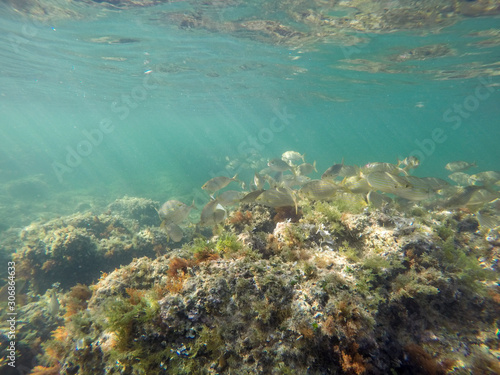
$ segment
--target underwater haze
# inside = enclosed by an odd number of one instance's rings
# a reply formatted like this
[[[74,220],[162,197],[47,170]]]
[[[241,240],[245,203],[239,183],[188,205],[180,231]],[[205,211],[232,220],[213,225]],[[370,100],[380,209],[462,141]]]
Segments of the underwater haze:
[[[346,27],[323,31],[318,24],[296,22],[293,6],[288,12],[284,5],[234,3],[205,5],[195,2],[176,2],[144,7],[125,2],[118,4],[83,2],[68,2],[65,10],[56,4],[42,15],[27,6],[20,9],[3,4],[1,15],[0,173],[2,212],[2,227],[36,217],[34,210],[54,214],[75,209],[79,201],[104,197],[106,201],[129,194],[163,200],[171,196],[191,200],[204,182],[222,172],[230,177],[239,171],[226,168],[229,160],[243,160],[251,153],[268,160],[292,149],[306,154],[309,162],[316,160],[320,171],[344,158],[346,164],[363,165],[372,161],[393,163],[411,154],[421,159],[418,175],[445,177],[444,164],[456,160],[475,161],[482,170],[496,169],[500,159],[499,138],[498,42],[498,16],[468,17],[459,14],[449,25],[404,26],[390,30],[365,30]],[[340,18],[349,16],[356,9],[343,6],[329,14]],[[247,26],[244,21],[268,19],[268,25]],[[286,25],[288,33],[268,30]],[[327,17],[329,9],[316,9]],[[201,14],[194,22],[187,16]]]
[[[500,375],[500,0],[281,0],[0,0],[0,370],[0,374],[62,375],[229,374],[384,375]]]

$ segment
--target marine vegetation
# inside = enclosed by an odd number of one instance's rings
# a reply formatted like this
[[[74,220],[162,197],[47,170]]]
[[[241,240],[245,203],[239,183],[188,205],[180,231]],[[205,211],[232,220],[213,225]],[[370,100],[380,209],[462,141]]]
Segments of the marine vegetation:
[[[209,374],[214,373],[279,374],[498,374],[498,339],[500,303],[498,259],[500,251],[497,190],[492,173],[471,175],[469,184],[463,189],[438,179],[412,178],[409,172],[419,166],[416,160],[405,159],[397,164],[371,163],[363,167],[341,165],[330,169],[326,184],[310,185],[306,192],[285,185],[283,177],[297,172],[292,161],[303,161],[303,154],[288,153],[289,168],[272,176],[264,171],[259,172],[261,189],[246,193],[239,203],[227,201],[225,208],[215,195],[197,224],[184,224],[182,243],[171,240],[157,217],[177,224],[193,221],[192,207],[173,199],[164,204],[138,198],[128,198],[112,203],[104,213],[83,213],[29,226],[21,234],[22,245],[13,258],[29,286],[18,314],[25,317],[17,335],[21,363],[31,368],[33,374]],[[465,164],[455,163],[453,168],[465,168]],[[273,191],[259,201],[264,191]],[[135,207],[133,215],[124,208]]]

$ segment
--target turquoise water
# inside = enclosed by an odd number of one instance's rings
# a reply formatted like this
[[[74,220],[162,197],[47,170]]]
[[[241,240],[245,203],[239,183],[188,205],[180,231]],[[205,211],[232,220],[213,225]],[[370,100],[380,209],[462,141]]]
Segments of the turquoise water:
[[[372,161],[393,162],[410,154],[418,155],[422,163],[415,175],[445,177],[444,164],[456,160],[476,161],[481,170],[497,170],[500,154],[498,45],[481,48],[473,43],[487,38],[467,34],[497,27],[498,17],[468,18],[438,30],[408,30],[389,33],[350,33],[364,41],[351,47],[334,40],[318,38],[296,44],[274,43],[242,33],[201,28],[181,28],[167,20],[169,12],[192,9],[187,3],[173,3],[154,7],[115,9],[80,4],[76,9],[81,17],[39,21],[3,7],[0,20],[0,174],[3,226],[10,227],[7,212],[18,226],[47,210],[51,214],[74,211],[79,200],[101,199],[108,203],[124,194],[156,199],[209,200],[199,188],[205,181],[222,173],[232,176],[236,171],[249,181],[255,170],[241,166],[252,153],[254,159],[274,158],[291,149],[306,154],[307,161],[317,160],[319,173],[343,158],[347,164],[363,165]],[[286,20],[280,9],[263,8],[257,5],[213,9],[215,20],[222,22],[265,14],[268,19]],[[409,49],[439,43],[445,44],[454,52],[443,57],[395,62],[388,58]],[[28,194],[9,189],[13,182],[31,180],[39,181],[44,187]],[[225,167],[233,159],[235,170]]]

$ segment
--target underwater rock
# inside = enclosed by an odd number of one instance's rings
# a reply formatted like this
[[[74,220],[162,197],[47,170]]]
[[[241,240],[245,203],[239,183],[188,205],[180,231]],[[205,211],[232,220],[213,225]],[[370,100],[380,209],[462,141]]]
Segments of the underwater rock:
[[[159,226],[161,222],[156,209],[159,205],[159,203],[148,199],[131,197],[124,197],[116,200],[107,207],[111,213],[114,213],[126,218],[137,220],[140,226]]]
[[[458,223],[457,226],[457,230],[459,233],[462,232],[476,232],[479,228],[479,223],[476,219],[472,218],[466,218]]]
[[[101,272],[107,272],[123,264],[128,264],[134,257],[162,255],[167,249],[168,239],[164,231],[156,227],[147,228],[139,231],[140,223],[160,222],[152,201],[140,199],[126,198],[113,202],[111,212],[98,215],[88,212],[55,219],[43,224],[33,223],[20,232],[19,249],[12,257],[18,265],[18,276],[31,280],[32,288],[38,292],[43,292],[55,282],[60,282],[62,288],[66,289],[78,283],[89,284],[97,280]]]
[[[49,188],[42,175],[34,175],[26,178],[15,180],[8,182],[5,186],[5,190],[12,198],[26,200],[36,200],[45,197],[48,193]]]
[[[477,367],[481,360],[492,361],[500,290],[492,282],[499,275],[485,238],[454,230],[456,221],[450,216],[415,210],[416,217],[390,209],[363,209],[353,201],[348,206],[344,200],[311,203],[304,200],[300,202],[305,214],[297,221],[273,221],[273,209],[254,204],[239,205],[236,225],[228,220],[217,229],[217,236],[209,239],[197,238],[192,242],[157,258],[141,257],[101,277],[90,289],[92,296],[72,290],[72,296],[81,295],[86,302],[72,302],[69,292],[60,299],[65,322],[42,340],[47,356],[38,356],[39,363],[47,367],[58,367],[61,374],[130,373],[189,373],[200,371],[258,373],[309,373],[368,374],[386,374],[392,371],[413,373],[421,365],[440,371],[453,363],[465,372]],[[96,242],[95,252],[99,252],[98,234],[104,231],[98,224],[89,222],[90,216],[63,219],[45,228],[48,234],[62,231],[81,241],[84,228],[63,226],[63,222],[84,223],[90,228],[86,236]],[[166,239],[158,228],[143,228],[133,236],[132,249],[147,248],[154,243],[165,243]],[[33,226],[23,240],[40,231],[42,226]],[[137,225],[135,220],[120,218],[120,222]],[[99,214],[100,223],[112,219]],[[132,237],[124,232],[122,242]],[[476,350],[481,344],[486,350],[480,353]]]

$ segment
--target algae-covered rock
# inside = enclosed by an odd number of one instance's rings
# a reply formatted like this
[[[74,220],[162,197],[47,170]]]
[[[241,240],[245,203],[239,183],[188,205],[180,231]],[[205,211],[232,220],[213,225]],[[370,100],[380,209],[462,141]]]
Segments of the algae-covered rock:
[[[13,257],[17,265],[18,277],[29,279],[33,288],[38,292],[43,292],[55,282],[59,282],[62,288],[66,289],[78,283],[89,284],[96,281],[102,272],[108,272],[121,265],[128,264],[134,257],[159,255],[165,252],[169,243],[168,237],[160,228],[148,225],[159,225],[159,220],[153,201],[135,198],[125,198],[116,201],[110,205],[108,212],[97,215],[91,212],[80,213],[52,220],[44,224],[34,223],[24,228],[20,234],[20,245]]]
[[[381,374],[398,373],[451,373],[473,372],[496,368],[494,353],[499,311],[497,258],[499,251],[480,233],[462,230],[471,217],[468,213],[448,213],[416,210],[397,211],[394,206],[377,209],[361,205],[354,199],[316,203],[302,199],[300,210],[280,211],[253,204],[240,205],[207,239],[200,235],[176,250],[162,251],[170,242],[158,227],[141,227],[136,219],[119,216],[81,214],[26,228],[22,240],[31,242],[33,258],[26,244],[22,259],[44,259],[57,261],[84,248],[95,258],[110,252],[111,243],[117,243],[117,254],[152,252],[156,255],[134,259],[94,280],[90,288],[79,285],[55,293],[59,306],[54,301],[52,289],[43,296],[33,296],[28,307],[44,316],[58,309],[51,323],[37,347],[38,371],[56,371],[62,374],[239,373]],[[35,283],[48,285],[50,273],[34,277]],[[23,351],[36,340],[33,336],[25,335]],[[108,254],[107,261],[117,259],[113,254]]]
[[[159,205],[159,203],[148,199],[127,197],[116,200],[108,206],[108,208],[112,214],[116,214],[126,218],[136,220],[142,226],[158,226],[161,222],[156,209]]]

